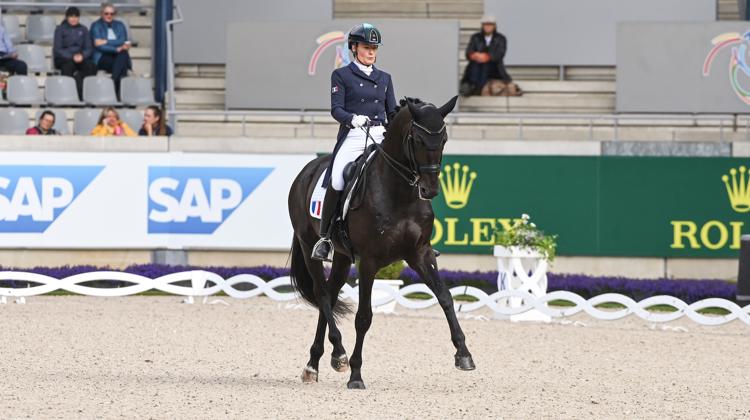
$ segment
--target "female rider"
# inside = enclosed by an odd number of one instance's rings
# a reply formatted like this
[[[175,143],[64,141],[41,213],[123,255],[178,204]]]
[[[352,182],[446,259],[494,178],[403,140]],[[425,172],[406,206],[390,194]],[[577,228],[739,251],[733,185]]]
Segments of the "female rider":
[[[340,194],[344,187],[343,171],[346,165],[354,160],[364,152],[367,138],[363,127],[370,126],[369,133],[378,144],[384,139],[385,125],[393,117],[396,105],[391,75],[374,67],[379,46],[382,45],[381,34],[373,25],[365,23],[354,27],[349,31],[348,44],[354,60],[347,66],[334,70],[331,79],[331,114],[340,124],[336,145],[323,184],[327,189],[321,215],[320,233],[321,239],[316,243],[312,253],[313,260],[330,261],[332,246],[330,239],[332,220],[340,198]]]

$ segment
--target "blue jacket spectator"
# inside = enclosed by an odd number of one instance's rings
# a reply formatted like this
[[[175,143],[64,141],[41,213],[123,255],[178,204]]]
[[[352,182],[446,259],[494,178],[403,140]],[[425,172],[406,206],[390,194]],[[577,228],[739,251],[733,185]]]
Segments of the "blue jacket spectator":
[[[9,36],[1,22],[0,25],[0,70],[6,70],[13,74],[26,75],[27,73],[27,66],[25,62],[17,59],[17,52],[11,41]]]
[[[56,28],[55,32],[53,48],[54,64],[56,68],[60,69],[63,75],[75,78],[79,96],[82,100],[82,88],[85,77],[95,75],[97,71],[96,65],[92,60],[94,49],[90,34],[87,28],[80,24],[80,10],[75,7],[70,7],[65,11],[66,19]]]
[[[102,3],[101,18],[92,23],[91,28],[91,36],[93,40],[95,50],[93,55],[93,59],[98,69],[104,70],[112,74],[113,79],[118,97],[119,97],[121,79],[127,75],[127,71],[131,68],[131,60],[128,52],[131,46],[128,40],[127,29],[123,23],[114,19],[116,12],[113,3]]]

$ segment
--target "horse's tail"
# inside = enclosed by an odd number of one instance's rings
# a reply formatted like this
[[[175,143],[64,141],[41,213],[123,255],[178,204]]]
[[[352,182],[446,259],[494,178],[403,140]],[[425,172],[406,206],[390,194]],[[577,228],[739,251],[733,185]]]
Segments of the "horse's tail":
[[[318,305],[314,290],[314,280],[311,276],[308,270],[305,261],[305,257],[299,240],[295,235],[293,239],[291,250],[290,275],[292,286],[298,292],[302,298],[313,306],[318,307]]]
[[[310,274],[305,262],[305,256],[298,238],[294,236],[291,248],[290,275],[292,286],[300,295],[303,299],[314,307],[320,308],[314,290],[314,280]],[[339,299],[332,309],[335,317],[338,318],[346,315],[352,312],[351,307],[347,302],[344,302]]]

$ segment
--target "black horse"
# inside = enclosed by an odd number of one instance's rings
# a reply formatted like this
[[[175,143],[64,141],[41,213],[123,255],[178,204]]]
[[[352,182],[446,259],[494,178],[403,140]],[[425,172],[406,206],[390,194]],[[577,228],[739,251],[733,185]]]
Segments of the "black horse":
[[[302,374],[303,382],[317,382],[319,361],[324,351],[324,337],[327,326],[333,347],[331,363],[335,370],[343,372],[352,366],[348,389],[365,389],[361,374],[363,342],[372,320],[371,295],[374,277],[379,269],[395,261],[404,260],[416,271],[436,296],[449,324],[452,341],[457,350],[454,360],[457,369],[473,370],[475,366],[456,316],[450,292],[439,277],[435,252],[430,245],[434,216],[430,200],[438,194],[442,155],[447,136],[444,118],[455,107],[457,96],[441,107],[408,98],[402,104],[389,126],[383,142],[367,171],[364,183],[365,192],[359,205],[349,211],[346,220],[350,242],[359,259],[359,304],[355,318],[356,342],[352,357],[348,361],[335,317],[349,312],[348,304],[338,300],[339,291],[347,279],[352,263],[350,248],[344,244],[338,234],[333,235],[335,251],[328,281],[322,262],[311,259],[311,250],[318,238],[319,222],[308,214],[308,207],[319,176],[329,163],[330,156],[317,158],[305,166],[292,185],[289,197],[289,211],[295,234],[291,251],[291,276],[293,285],[302,298],[319,308],[318,324],[308,363]]]

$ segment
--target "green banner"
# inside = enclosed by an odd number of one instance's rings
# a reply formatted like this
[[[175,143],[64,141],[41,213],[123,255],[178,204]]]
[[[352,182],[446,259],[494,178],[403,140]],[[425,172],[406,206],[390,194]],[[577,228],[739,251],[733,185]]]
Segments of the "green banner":
[[[436,219],[432,238],[434,246],[442,252],[487,254],[491,252],[492,232],[526,213],[547,233],[558,235],[558,254],[564,255],[680,257],[736,257],[746,222],[750,222],[750,173],[744,165],[750,165],[750,160],[731,158],[621,157],[486,156],[446,156],[441,174],[441,194],[433,200]]]

